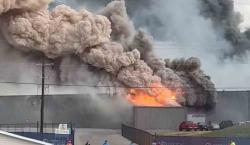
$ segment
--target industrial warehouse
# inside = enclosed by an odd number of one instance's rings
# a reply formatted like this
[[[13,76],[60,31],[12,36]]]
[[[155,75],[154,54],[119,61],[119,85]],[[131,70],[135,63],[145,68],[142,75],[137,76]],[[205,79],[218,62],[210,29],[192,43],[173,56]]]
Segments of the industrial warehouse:
[[[75,95],[71,94],[65,95],[47,95],[45,101],[45,123],[73,123],[75,128],[89,128],[96,129],[100,128],[109,129],[121,129],[121,124],[125,124],[143,130],[157,132],[156,130],[170,130],[177,131],[180,123],[186,120],[191,120],[187,117],[190,115],[202,115],[204,122],[211,121],[218,124],[225,120],[230,120],[236,123],[244,122],[250,120],[250,112],[249,107],[250,91],[219,91],[218,94],[217,103],[214,109],[210,110],[195,108],[192,109],[184,107],[132,107],[126,111],[117,109],[115,112],[105,114],[96,106],[91,106],[92,103],[88,95],[81,94]],[[40,98],[39,94],[34,96],[30,95],[24,96],[2,96],[0,101],[1,105],[1,118],[0,123],[4,125],[1,126],[2,130],[6,125],[22,124],[36,124],[40,119],[40,104],[39,102]],[[110,99],[108,95],[101,94],[99,95],[104,97],[109,98],[109,104],[105,104],[114,109],[117,107],[114,100]],[[17,125],[18,130],[22,131]],[[227,110],[223,109],[227,106]],[[236,100],[238,104],[235,104]],[[104,124],[103,120],[106,120]]]
[[[249,66],[250,62],[250,3],[244,0],[144,0],[11,0],[1,0],[0,5],[0,97],[0,144],[81,145],[215,145],[250,145],[250,90],[249,86],[250,74]]]
[[[172,107],[168,108],[162,107],[135,107],[123,112],[124,111],[118,109],[113,114],[102,114],[101,110],[96,106],[92,107],[88,95],[47,95],[45,101],[45,122],[50,123],[67,122],[65,123],[73,122],[77,128],[108,128],[119,129],[122,123],[123,123],[147,130],[162,129],[168,129],[177,130],[179,123],[187,119],[188,114],[205,114],[205,122],[211,121],[217,123],[219,123],[224,120],[231,120],[236,123],[242,122],[250,120],[250,91],[218,91],[218,102],[215,108],[211,110],[192,109],[183,107]],[[28,123],[26,122],[35,123],[40,120],[39,119],[40,102],[39,104],[40,95],[36,96],[2,96],[0,101],[1,105],[1,124]],[[101,121],[115,117],[115,115],[123,116],[115,121],[110,120],[104,123]],[[106,104],[112,108],[117,107],[110,98],[110,103]],[[79,117],[79,114],[83,116],[85,117]],[[227,111],[223,109],[227,107]],[[163,120],[159,120],[160,116]],[[157,121],[153,119],[158,118]]]

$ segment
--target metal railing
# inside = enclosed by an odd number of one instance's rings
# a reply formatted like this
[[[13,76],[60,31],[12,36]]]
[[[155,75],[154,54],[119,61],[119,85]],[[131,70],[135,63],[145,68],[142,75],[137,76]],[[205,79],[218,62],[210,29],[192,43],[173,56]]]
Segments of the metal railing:
[[[39,128],[40,126],[39,122],[35,122],[37,123],[24,123],[8,124],[0,124],[0,130],[6,131],[9,132],[39,132]],[[44,123],[44,133],[54,133],[55,131],[55,129],[57,129],[60,123]],[[67,123],[69,128],[73,128],[73,124],[71,123]]]
[[[39,124],[38,122],[36,123],[24,123],[8,124],[0,124],[0,130],[8,132],[38,132],[39,130]]]

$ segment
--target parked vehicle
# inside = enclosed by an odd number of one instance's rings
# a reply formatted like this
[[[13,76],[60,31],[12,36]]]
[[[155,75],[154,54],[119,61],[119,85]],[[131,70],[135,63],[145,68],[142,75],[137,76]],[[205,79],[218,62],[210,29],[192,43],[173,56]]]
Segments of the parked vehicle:
[[[220,129],[220,125],[216,123],[211,123],[210,130],[219,130]]]
[[[179,126],[179,131],[186,131],[195,130],[195,131],[199,129],[198,124],[190,121],[183,121]]]
[[[237,125],[242,126],[240,125],[245,125],[250,123],[250,121],[247,121],[243,122],[238,122]]]
[[[234,125],[232,121],[230,120],[226,120],[228,121],[223,121],[218,125],[220,125],[220,129],[229,128],[227,127],[232,127]]]
[[[208,126],[209,130],[219,130],[220,129],[220,125],[216,123],[212,123],[210,120],[208,123]]]
[[[199,130],[204,131],[208,131],[209,129],[209,125],[205,124],[207,123],[200,122],[199,124],[198,122],[198,126]]]

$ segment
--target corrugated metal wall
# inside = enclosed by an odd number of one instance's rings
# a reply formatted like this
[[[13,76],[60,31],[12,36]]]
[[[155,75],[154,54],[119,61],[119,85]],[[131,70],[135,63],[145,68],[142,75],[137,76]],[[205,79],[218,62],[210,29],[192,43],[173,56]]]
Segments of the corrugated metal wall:
[[[146,130],[158,130],[165,129],[174,130],[178,129],[179,124],[186,119],[186,113],[184,108],[178,107],[169,108],[161,107],[135,107],[134,110],[134,124],[136,128]]]
[[[114,101],[112,103],[112,98],[110,99],[110,103],[102,104],[97,104],[97,102],[91,101],[91,97],[87,95],[49,95],[45,97],[45,109],[44,118],[46,123],[66,123],[73,122],[75,127],[94,128],[112,128],[116,129],[120,128],[121,123],[132,125],[133,108],[124,107],[120,105]],[[0,124],[30,123],[35,123],[40,120],[40,96],[4,96],[0,98]],[[107,100],[103,102],[108,102]]]
[[[207,120],[210,120],[216,122],[220,122],[223,120],[231,120],[235,122],[245,121],[250,120],[250,91],[221,91],[219,92],[218,93],[218,101],[216,106],[215,109],[210,112],[207,113]]]
[[[127,110],[122,112],[116,111],[121,114],[118,118],[112,117],[112,113],[108,116],[102,113],[95,106],[97,105],[88,103],[89,101],[88,96],[82,95],[60,95],[56,96],[46,96],[45,101],[46,101],[45,114],[45,118],[46,122],[71,122],[75,123],[79,127],[88,127],[111,128],[119,128],[121,123],[132,125],[133,120],[132,114],[133,110]],[[250,120],[250,91],[219,91],[218,94],[218,102],[214,110],[207,112],[203,112],[199,109],[200,110],[189,109],[189,113],[207,113],[207,121],[210,120],[218,123],[223,120],[232,120],[235,122]],[[40,116],[40,100],[39,96],[7,96],[3,97],[0,97],[0,124],[7,123],[16,123],[35,122],[39,120]],[[145,124],[149,124],[150,120],[146,120],[145,117],[150,117],[158,118],[158,121],[152,122],[159,125],[152,126],[157,128],[161,128],[159,122],[171,119],[172,120],[178,119],[178,111],[175,113],[168,112],[164,115],[161,111],[155,115],[151,113],[155,113],[155,109],[153,109],[148,113],[136,113],[142,117],[141,121]],[[109,123],[102,121],[104,120],[109,120]],[[169,118],[163,118],[167,116],[172,116]],[[168,124],[164,124],[165,129]],[[109,118],[113,118],[114,122]],[[115,104],[111,102],[110,105]]]

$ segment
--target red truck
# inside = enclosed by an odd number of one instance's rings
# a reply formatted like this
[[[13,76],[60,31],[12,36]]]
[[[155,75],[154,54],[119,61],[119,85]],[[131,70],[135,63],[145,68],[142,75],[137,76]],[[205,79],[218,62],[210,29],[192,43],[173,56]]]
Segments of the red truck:
[[[183,121],[179,126],[179,131],[188,131],[193,130],[197,131],[199,128],[198,124],[195,123],[191,121]]]

